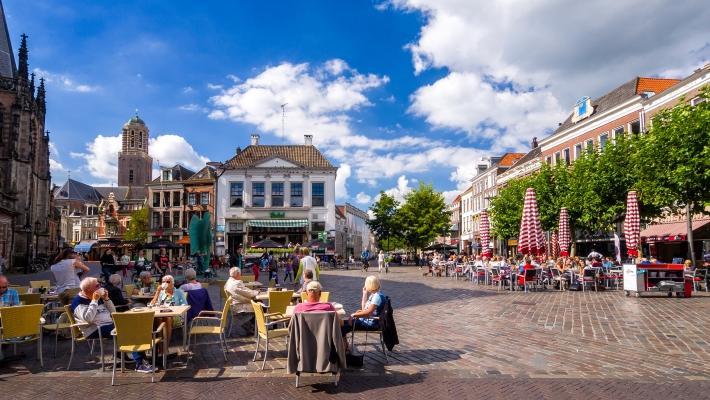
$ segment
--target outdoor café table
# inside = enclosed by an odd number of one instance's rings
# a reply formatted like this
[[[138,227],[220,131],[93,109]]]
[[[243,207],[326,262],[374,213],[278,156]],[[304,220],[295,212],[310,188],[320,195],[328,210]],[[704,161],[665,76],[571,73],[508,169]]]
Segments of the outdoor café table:
[[[130,312],[155,311],[154,318],[158,318],[173,317],[182,316],[183,322],[183,345],[182,343],[183,350],[186,349],[188,336],[187,335],[187,313],[191,306],[189,305],[185,305],[181,306],[170,306],[148,307],[137,307],[130,310]]]
[[[59,300],[59,295],[55,293],[49,293],[45,294],[42,294],[40,297],[42,302],[45,303],[51,302],[55,302]]]

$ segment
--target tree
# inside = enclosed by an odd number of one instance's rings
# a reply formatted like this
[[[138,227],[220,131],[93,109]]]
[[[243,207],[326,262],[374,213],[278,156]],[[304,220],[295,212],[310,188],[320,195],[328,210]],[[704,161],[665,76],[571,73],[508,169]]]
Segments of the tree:
[[[705,211],[705,207],[710,203],[710,85],[702,89],[700,97],[705,100],[694,106],[690,105],[682,99],[678,106],[660,112],[654,117],[652,127],[641,143],[633,158],[637,171],[641,203],[657,206],[660,209],[666,207],[671,212],[685,213],[687,221],[687,236],[689,244],[689,254],[694,264],[695,258],[692,242],[692,214]]]
[[[370,229],[374,234],[379,247],[389,251],[389,241],[391,236],[396,235],[399,230],[395,216],[400,203],[382,190],[378,200],[370,207],[373,217],[367,223]]]
[[[145,207],[132,213],[131,214],[131,218],[128,224],[127,230],[124,236],[124,239],[130,241],[134,241],[140,244],[146,244],[148,237],[148,208]]]
[[[526,189],[532,185],[533,177],[526,177],[512,180],[496,194],[498,195],[491,200],[489,212],[491,220],[491,224],[492,230],[495,236],[505,240],[518,237]]]
[[[450,218],[451,214],[447,209],[446,203],[442,194],[434,190],[432,184],[425,184],[420,182],[419,187],[408,193],[403,204],[397,211],[395,219],[401,227],[401,236],[408,247],[415,250],[423,248],[437,237],[446,235],[450,228]]]

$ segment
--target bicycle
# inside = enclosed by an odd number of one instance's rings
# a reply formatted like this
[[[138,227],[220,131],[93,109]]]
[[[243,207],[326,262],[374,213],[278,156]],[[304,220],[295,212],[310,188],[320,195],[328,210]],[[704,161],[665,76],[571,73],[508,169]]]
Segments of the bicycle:
[[[28,269],[29,273],[35,273],[44,271],[48,269],[49,268],[49,264],[46,258],[38,256],[34,258],[30,264]]]

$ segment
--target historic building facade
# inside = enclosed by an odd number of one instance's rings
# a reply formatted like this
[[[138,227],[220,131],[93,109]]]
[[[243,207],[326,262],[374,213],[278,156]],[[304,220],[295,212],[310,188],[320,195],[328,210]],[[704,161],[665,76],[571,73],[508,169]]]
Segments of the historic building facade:
[[[44,79],[40,79],[37,89],[34,74],[29,74],[27,36],[22,35],[17,64],[14,57],[4,12],[0,3],[0,70],[0,254],[9,260],[9,267],[18,269],[28,265],[35,256],[48,256],[50,249],[50,225],[56,229],[49,221],[53,216],[50,210],[51,197],[49,159],[49,136],[45,129],[46,108]]]
[[[180,241],[187,233],[189,222],[185,198],[185,191],[184,182],[195,173],[179,164],[172,167],[161,167],[159,176],[148,185],[149,226],[148,243],[159,239],[165,239],[175,242]]]
[[[312,136],[306,135],[304,145],[263,145],[259,143],[259,135],[254,134],[251,138],[251,144],[244,149],[238,149],[232,158],[217,166],[216,206],[217,230],[225,233],[224,245],[231,250],[268,238],[285,245],[290,244],[303,244],[335,229],[335,180],[337,170],[312,143]]]
[[[152,181],[151,171],[152,159],[149,155],[149,131],[144,121],[137,114],[123,125],[122,134],[122,149],[119,153],[118,158],[118,186],[132,186],[143,187]]]

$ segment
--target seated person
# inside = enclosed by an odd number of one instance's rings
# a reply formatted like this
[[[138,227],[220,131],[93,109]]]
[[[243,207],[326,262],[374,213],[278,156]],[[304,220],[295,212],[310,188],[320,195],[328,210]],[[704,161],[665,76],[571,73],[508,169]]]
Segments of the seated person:
[[[122,288],[122,277],[118,274],[112,274],[109,278],[106,288],[109,297],[114,305],[114,306],[119,307],[128,308],[132,301],[124,298],[123,294],[124,292]]]
[[[151,273],[148,271],[144,271],[140,273],[138,282],[136,284],[134,289],[133,294],[136,295],[142,292],[142,289],[147,288],[149,289],[148,292],[153,292],[156,286]]]
[[[80,286],[81,291],[73,300],[70,307],[77,322],[90,324],[88,325],[80,325],[79,328],[85,337],[91,339],[99,338],[99,329],[103,338],[110,338],[114,326],[111,314],[116,311],[106,289],[101,288],[97,279],[92,277],[87,277],[82,280]],[[148,373],[153,372],[154,368],[145,360],[143,352],[133,352],[132,357],[136,364],[136,372]]]
[[[384,306],[385,296],[381,293],[379,280],[376,276],[372,275],[366,278],[365,284],[362,290],[362,308],[351,314],[349,319],[345,321],[342,327],[343,337],[354,328],[358,330],[376,330],[380,328],[379,320],[374,318],[379,316]]]
[[[0,306],[16,306],[20,305],[19,295],[17,291],[13,289],[9,288],[9,281],[6,276],[0,274]]]
[[[259,293],[257,290],[252,290],[245,286],[241,279],[241,270],[237,267],[233,267],[229,269],[230,277],[225,284],[224,289],[230,296],[232,300],[232,312],[238,314],[250,314],[249,321],[243,322],[237,326],[242,326],[248,322],[252,325],[243,329],[248,333],[253,330],[254,317],[251,302]]]
[[[306,301],[298,304],[294,309],[294,313],[307,312],[317,312],[336,311],[331,303],[325,302],[321,303],[320,298],[322,290],[322,287],[318,281],[310,281],[306,286],[307,297]]]
[[[180,306],[187,305],[185,294],[182,290],[174,287],[174,278],[170,275],[166,275],[162,277],[162,283],[158,287],[154,296],[149,305],[154,306]],[[169,347],[173,327],[182,327],[183,321],[179,315],[175,317],[170,317],[156,318],[156,322],[158,325],[163,322],[166,324],[165,339]]]
[[[184,273],[185,281],[186,281],[183,285],[179,286],[182,291],[188,291],[193,290],[202,289],[202,284],[196,280],[196,276],[197,274],[194,268],[187,268]]]
[[[309,282],[313,281],[314,274],[312,270],[306,270],[303,275],[303,283],[297,292],[299,294],[304,291],[306,287]]]

